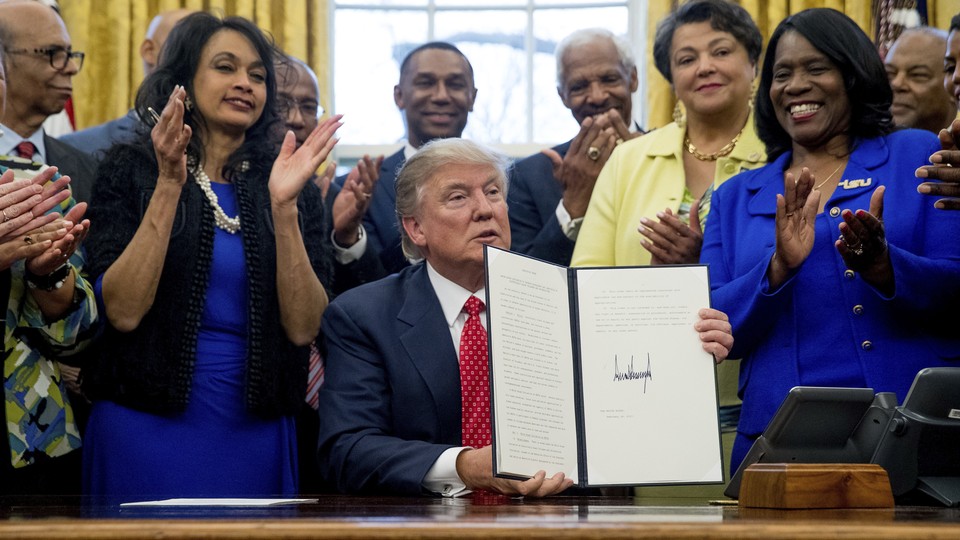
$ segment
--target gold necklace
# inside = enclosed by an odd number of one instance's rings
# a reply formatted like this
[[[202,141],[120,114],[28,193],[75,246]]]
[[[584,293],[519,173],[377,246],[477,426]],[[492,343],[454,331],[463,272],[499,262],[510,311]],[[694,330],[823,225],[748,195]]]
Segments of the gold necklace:
[[[845,162],[841,162],[838,166],[826,179],[815,185],[813,189],[816,190],[826,184],[829,180],[833,178],[836,174],[845,164]],[[801,166],[800,170],[802,171],[803,167]],[[799,173],[796,177],[799,178]]]
[[[718,158],[727,156],[732,152],[736,145],[745,128],[745,125],[736,136],[728,143],[716,152],[705,154],[700,152],[693,144],[688,134],[685,135],[684,144],[687,150],[692,156],[701,161],[716,161]]]

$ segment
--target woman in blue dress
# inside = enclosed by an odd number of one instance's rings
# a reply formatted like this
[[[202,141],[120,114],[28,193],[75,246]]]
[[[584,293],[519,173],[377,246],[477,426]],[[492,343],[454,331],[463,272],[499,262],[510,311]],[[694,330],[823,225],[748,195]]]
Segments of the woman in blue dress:
[[[960,228],[960,214],[938,211],[916,194],[918,182],[913,173],[941,146],[930,132],[894,128],[890,111],[892,92],[875,46],[850,18],[832,9],[808,9],[783,20],[771,36],[756,99],[757,132],[766,147],[769,165],[732,178],[715,192],[700,260],[710,265],[713,307],[728,312],[736,341],[729,357],[741,357],[740,388],[743,404],[731,466],[735,470],[755,438],[761,433],[792,386],[868,387],[904,398],[917,372],[922,368],[948,365],[960,356],[960,343],[949,311],[960,297],[960,245],[954,236]]]
[[[94,401],[85,441],[84,491],[104,502],[119,502],[171,497],[243,497],[290,496],[297,493],[296,442],[293,416],[305,397],[309,343],[316,337],[327,298],[323,284],[329,279],[329,241],[323,231],[321,194],[308,180],[333,147],[339,116],[322,122],[298,150],[290,131],[279,146],[274,60],[278,51],[250,21],[198,13],[185,18],[172,30],[157,70],[146,79],[137,95],[137,110],[152,130],[135,144],[114,146],[99,170],[90,213],[98,224],[87,241],[105,326],[93,363],[83,373],[84,389]]]

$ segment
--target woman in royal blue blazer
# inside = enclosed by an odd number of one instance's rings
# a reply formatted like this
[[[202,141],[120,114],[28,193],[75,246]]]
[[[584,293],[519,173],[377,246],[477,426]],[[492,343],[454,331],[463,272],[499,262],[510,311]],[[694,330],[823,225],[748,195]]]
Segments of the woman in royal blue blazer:
[[[914,130],[894,130],[890,113],[892,94],[881,59],[867,36],[845,15],[830,9],[809,9],[783,20],[771,37],[762,69],[756,105],[757,132],[767,149],[770,164],[731,179],[716,191],[700,260],[710,265],[714,307],[729,313],[736,341],[731,358],[741,357],[740,386],[743,408],[731,465],[734,471],[756,437],[761,433],[790,388],[797,385],[863,387],[895,392],[902,401],[918,369],[944,365],[960,356],[960,337],[949,331],[944,313],[960,296],[960,243],[954,238],[960,227],[959,214],[936,211],[917,194],[914,171],[941,147],[933,134]]]

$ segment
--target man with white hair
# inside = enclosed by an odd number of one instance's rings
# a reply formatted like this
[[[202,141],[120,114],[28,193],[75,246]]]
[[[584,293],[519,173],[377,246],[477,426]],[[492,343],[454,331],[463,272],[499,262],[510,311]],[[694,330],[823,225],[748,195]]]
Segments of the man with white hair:
[[[452,496],[471,491],[487,491],[507,495],[548,496],[569,488],[573,481],[560,472],[541,471],[524,482],[493,477],[485,305],[484,244],[510,249],[511,233],[507,212],[505,160],[477,143],[456,137],[430,141],[406,162],[396,180],[396,211],[401,227],[401,241],[406,256],[423,261],[383,279],[348,291],[329,304],[322,322],[327,351],[326,381],[319,393],[319,464],[322,477],[342,492],[415,495],[431,493]],[[706,308],[695,326],[705,349],[723,360],[733,341],[725,314]]]
[[[584,216],[598,175],[615,147],[623,140],[639,136],[642,132],[631,131],[630,126],[633,122],[631,94],[637,90],[638,78],[634,58],[629,45],[625,40],[604,29],[595,28],[576,31],[562,40],[556,50],[558,95],[580,125],[580,131],[572,140],[519,161],[511,168],[509,203],[515,250],[558,264],[569,265],[580,224]]]
[[[927,130],[936,133],[950,125],[957,115],[957,104],[954,98],[944,87],[944,60],[947,44],[947,35],[945,31],[930,27],[916,27],[904,31],[889,49],[884,61],[886,70],[893,91],[892,114],[896,126]]]

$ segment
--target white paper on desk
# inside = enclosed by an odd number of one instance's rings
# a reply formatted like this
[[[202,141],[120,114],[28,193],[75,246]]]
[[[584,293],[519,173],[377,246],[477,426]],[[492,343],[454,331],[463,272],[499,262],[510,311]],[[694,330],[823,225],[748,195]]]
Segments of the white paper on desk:
[[[147,506],[214,506],[237,507],[259,507],[316,503],[319,499],[275,498],[175,498],[163,500],[121,503],[120,507]]]
[[[624,484],[659,484],[723,482],[714,359],[702,347],[694,327],[700,308],[709,307],[709,290],[706,266],[577,269],[577,283],[586,458],[587,479],[591,485]]]

